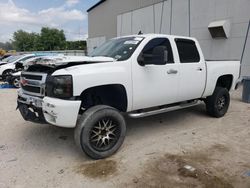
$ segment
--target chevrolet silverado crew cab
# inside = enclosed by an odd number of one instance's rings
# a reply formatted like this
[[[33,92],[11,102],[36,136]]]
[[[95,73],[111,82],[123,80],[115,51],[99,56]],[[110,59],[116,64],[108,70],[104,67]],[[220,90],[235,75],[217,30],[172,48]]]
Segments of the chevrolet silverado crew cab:
[[[197,105],[201,102],[205,102],[208,115],[219,118],[225,115],[230,103],[229,91],[235,88],[239,75],[240,61],[205,61],[200,45],[197,40],[193,38],[158,34],[128,36],[112,39],[95,49],[89,56],[67,59],[52,63],[30,65],[21,75],[21,88],[18,92],[18,107],[24,119],[38,123],[48,123],[56,126],[75,129],[75,140],[80,149],[93,159],[99,159],[107,157],[115,153],[123,143],[126,132],[126,124],[123,116],[127,115],[133,118],[138,118]]]

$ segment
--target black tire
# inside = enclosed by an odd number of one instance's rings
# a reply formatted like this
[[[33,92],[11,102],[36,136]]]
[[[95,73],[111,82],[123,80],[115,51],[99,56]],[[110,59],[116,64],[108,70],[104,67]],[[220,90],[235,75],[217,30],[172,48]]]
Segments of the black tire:
[[[14,77],[13,79],[12,77],[11,84],[12,85],[16,88],[20,88],[20,77]]]
[[[205,102],[206,104],[206,108],[207,112],[210,116],[218,118],[222,117],[227,113],[230,103],[230,96],[229,91],[225,88],[220,87],[216,87],[214,92],[212,96],[207,97]]]
[[[126,133],[126,123],[123,116],[115,109],[111,107],[103,105],[98,105],[91,108],[84,112],[82,116],[77,123],[74,133],[76,145],[89,156],[93,159],[102,159],[110,156],[114,154],[121,146],[124,140]],[[106,130],[105,128],[106,125]]]
[[[11,69],[7,69],[9,70],[5,70],[2,74],[2,80],[5,81],[6,81],[7,77],[11,75],[11,73],[15,72]]]

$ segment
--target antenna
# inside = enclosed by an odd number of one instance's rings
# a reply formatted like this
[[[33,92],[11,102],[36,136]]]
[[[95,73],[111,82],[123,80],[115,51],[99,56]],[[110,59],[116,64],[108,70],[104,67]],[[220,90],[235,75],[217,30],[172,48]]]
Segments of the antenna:
[[[142,35],[143,34],[141,30],[140,30],[138,34],[138,35]]]

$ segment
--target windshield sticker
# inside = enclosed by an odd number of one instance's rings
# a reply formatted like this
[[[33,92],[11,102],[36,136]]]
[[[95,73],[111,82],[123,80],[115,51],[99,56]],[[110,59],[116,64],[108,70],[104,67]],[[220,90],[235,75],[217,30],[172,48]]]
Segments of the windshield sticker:
[[[142,41],[144,39],[140,37],[136,37],[136,38],[133,39],[137,41]]]
[[[124,44],[131,44],[136,45],[140,42],[138,41],[131,40],[129,41],[125,41]]]
[[[115,58],[117,60],[118,60],[123,56],[117,55],[116,55]]]

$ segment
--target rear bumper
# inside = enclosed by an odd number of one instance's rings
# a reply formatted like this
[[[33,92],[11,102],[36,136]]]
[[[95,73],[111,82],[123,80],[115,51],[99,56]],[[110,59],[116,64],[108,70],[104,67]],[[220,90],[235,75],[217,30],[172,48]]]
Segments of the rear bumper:
[[[81,101],[73,101],[58,99],[47,97],[42,98],[30,96],[30,95],[23,94],[21,90],[19,90],[18,95],[18,107],[21,114],[25,120],[37,123],[48,123],[56,126],[70,128],[74,128],[76,125],[77,120],[80,107],[81,103]]]

